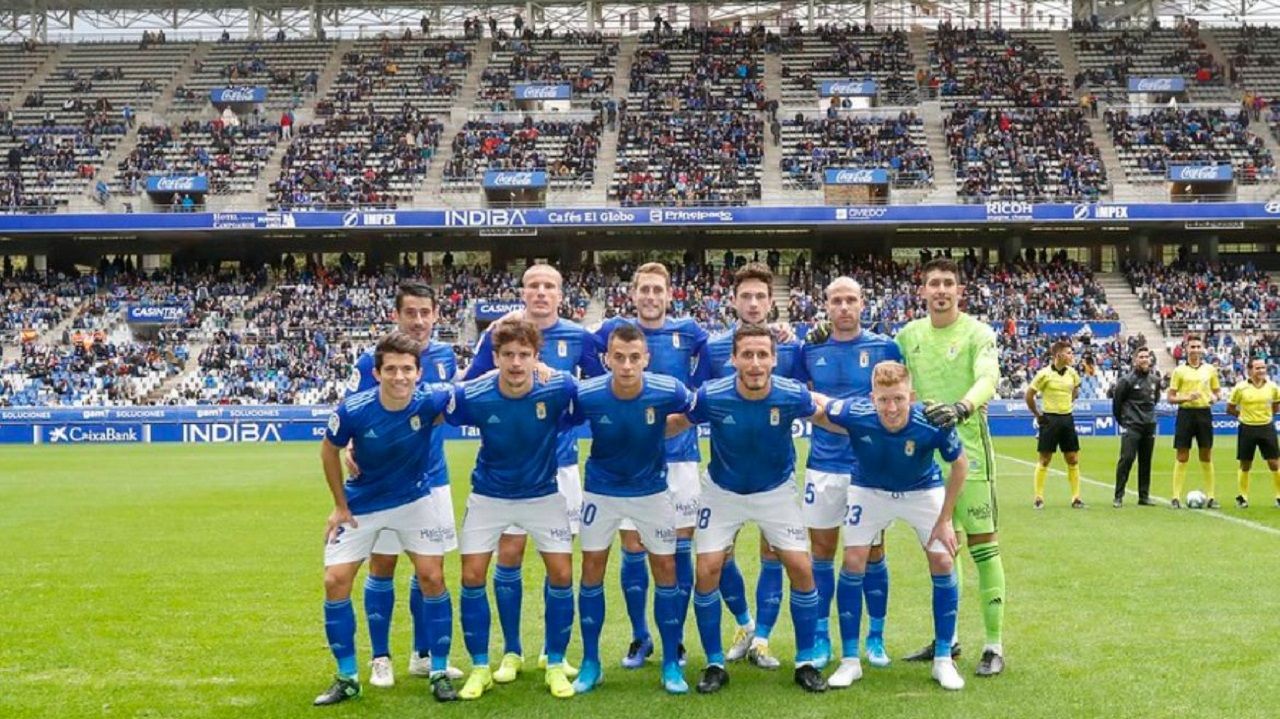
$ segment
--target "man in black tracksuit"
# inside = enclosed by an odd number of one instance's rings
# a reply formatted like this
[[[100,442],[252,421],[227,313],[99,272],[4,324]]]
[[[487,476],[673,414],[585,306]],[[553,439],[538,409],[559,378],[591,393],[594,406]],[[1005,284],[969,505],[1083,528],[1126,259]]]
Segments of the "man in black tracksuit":
[[[1112,413],[1121,432],[1122,441],[1120,457],[1116,469],[1116,481],[1113,507],[1122,507],[1125,489],[1134,460],[1138,460],[1138,477],[1139,505],[1150,506],[1155,504],[1149,497],[1151,474],[1151,463],[1156,431],[1156,404],[1159,398],[1160,380],[1158,373],[1151,368],[1153,358],[1150,349],[1143,347],[1135,352],[1133,370],[1119,379],[1113,389]]]

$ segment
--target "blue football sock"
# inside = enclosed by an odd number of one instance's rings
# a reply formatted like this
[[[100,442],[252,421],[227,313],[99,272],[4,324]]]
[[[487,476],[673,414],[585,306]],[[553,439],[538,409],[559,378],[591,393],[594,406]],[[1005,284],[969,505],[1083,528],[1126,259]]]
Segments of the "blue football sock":
[[[474,587],[462,587],[460,599],[461,622],[466,649],[471,656],[473,666],[487,666],[489,662],[488,651],[491,619],[490,608],[485,585]]]
[[[812,563],[815,585],[819,598],[816,632],[818,637],[829,637],[829,620],[831,605],[834,597],[835,581],[835,573],[833,560],[814,559]]]
[[[413,622],[413,638],[414,650],[420,656],[429,655],[431,643],[428,631],[422,594],[416,575],[410,579],[410,611]]]
[[[650,636],[647,624],[646,609],[649,586],[649,571],[646,565],[647,551],[631,552],[624,549],[622,553],[622,562],[620,572],[620,579],[628,615],[631,623],[633,640],[644,640]]]
[[[866,566],[863,587],[865,605],[869,621],[869,638],[882,638],[887,610],[889,594],[889,573],[887,565],[887,558],[877,562],[869,562]]]
[[[718,589],[706,594],[695,592],[693,600],[696,623],[707,660],[708,665],[715,664],[723,666],[725,662],[721,641],[721,593]]]
[[[678,610],[678,614],[681,624],[681,636],[683,636],[683,627],[688,615],[688,609],[692,598],[694,579],[694,566],[692,550],[692,540],[688,538],[678,538],[675,556],[676,576],[676,585],[681,597],[681,604]]]
[[[546,603],[544,621],[547,628],[546,635],[547,642],[546,651],[549,665],[563,663],[570,636],[574,617],[574,598],[572,585],[557,587],[548,584],[546,586]]]
[[[389,656],[389,637],[392,614],[394,610],[395,600],[394,578],[385,578],[368,575],[364,586],[364,603],[373,658]]]
[[[523,583],[522,578],[522,570],[521,566],[509,567],[498,565],[494,569],[493,580],[498,617],[503,633],[504,653],[523,654],[520,633]]]
[[[431,669],[433,673],[446,670],[451,649],[453,619],[451,597],[447,589],[436,597],[423,597],[423,623],[428,634],[428,646],[431,659]]]
[[[783,570],[780,560],[761,559],[761,571],[756,590],[757,616],[755,636],[767,640],[780,614],[783,591]]]
[[[793,586],[790,593],[790,609],[794,626],[796,649],[796,663],[814,661],[814,647],[816,636],[816,625],[820,598],[815,588],[804,592],[796,591]]]
[[[579,604],[580,626],[583,648],[583,660],[599,662],[599,641],[605,617],[605,600],[602,584],[592,585],[580,585],[578,600]]]
[[[745,594],[746,590],[743,576],[734,558],[730,556],[724,563],[719,586],[719,592],[730,612],[735,618],[739,626],[745,626],[751,623],[751,617]]]
[[[935,632],[935,658],[950,658],[952,642],[956,629],[958,601],[958,588],[955,576],[951,573],[944,575],[933,575],[932,607]]]
[[[337,673],[345,677],[354,678],[358,676],[355,645],[356,624],[354,611],[350,598],[339,601],[324,601],[324,617],[326,637],[337,664]]]
[[[654,615],[662,645],[663,665],[678,661],[678,649],[682,639],[683,619],[679,614],[683,601],[681,591],[674,585],[668,586],[656,585],[655,590]]]
[[[864,574],[851,572],[842,569],[839,576],[836,596],[842,647],[842,658],[859,658],[860,635],[863,604],[863,594]]]

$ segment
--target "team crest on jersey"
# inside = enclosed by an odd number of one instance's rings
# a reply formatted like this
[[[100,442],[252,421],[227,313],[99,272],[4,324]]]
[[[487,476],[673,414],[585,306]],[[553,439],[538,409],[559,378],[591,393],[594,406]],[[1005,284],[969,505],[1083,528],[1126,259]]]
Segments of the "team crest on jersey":
[[[654,407],[647,407],[645,415],[647,425],[654,425],[656,422],[656,413]]]
[[[537,418],[541,420],[546,419],[547,415],[546,406],[544,402],[537,402],[535,406],[535,414]]]
[[[859,366],[863,368],[867,368],[870,364],[870,360],[869,351],[864,350],[859,353]]]
[[[781,421],[780,413],[780,409],[776,407],[770,409],[770,426],[779,426]]]
[[[347,382],[347,389],[353,392],[359,389],[360,381],[360,371],[354,368]]]
[[[680,336],[677,334],[672,334],[672,344],[673,348],[680,349]]]
[[[916,448],[913,440],[908,440],[905,444],[904,448],[904,452],[906,456],[913,456]]]
[[[563,358],[568,357],[568,345],[567,341],[563,340],[559,340],[557,343],[557,355]]]
[[[409,424],[412,431],[416,432],[421,429],[421,418],[417,416],[414,416],[410,418]]]
[[[954,359],[958,356],[959,349],[958,345],[953,343],[949,347],[947,353],[949,359]]]
[[[340,419],[338,414],[334,413],[329,416],[327,424],[328,429],[331,434],[337,434],[340,427]]]

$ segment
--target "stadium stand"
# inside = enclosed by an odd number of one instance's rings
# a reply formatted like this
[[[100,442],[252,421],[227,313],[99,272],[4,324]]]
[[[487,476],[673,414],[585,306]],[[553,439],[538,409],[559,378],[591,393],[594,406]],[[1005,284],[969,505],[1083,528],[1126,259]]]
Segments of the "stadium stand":
[[[614,40],[606,41],[601,33],[570,32],[554,36],[548,27],[545,32],[537,34],[527,29],[521,37],[513,37],[502,29],[493,41],[489,62],[481,77],[482,84],[477,93],[475,107],[503,113],[515,109],[513,90],[517,83],[563,84],[571,86],[574,107],[587,107],[593,100],[602,101],[612,95],[619,44]]]
[[[811,118],[801,115],[781,123],[783,154],[780,164],[784,188],[820,190],[823,183],[823,171],[828,167],[884,168],[890,170],[894,186],[902,187],[924,186],[930,184],[933,173],[933,160],[929,152],[923,120],[912,111],[902,111],[885,116],[876,114],[839,114],[832,112],[827,117]]]
[[[618,138],[618,161],[608,196],[626,206],[716,204],[742,205],[760,199],[764,132],[763,120],[758,113],[766,107],[762,54],[764,31],[754,32],[685,29],[681,33],[644,34],[634,55],[627,98]]]
[[[1263,139],[1248,130],[1251,118],[1242,110],[1199,108],[1149,108],[1146,113],[1107,109],[1105,122],[1114,142],[1122,167],[1131,182],[1164,181],[1169,164],[1219,165],[1233,165],[1238,182],[1246,184],[1276,179],[1275,159]]]
[[[198,61],[191,75],[175,92],[171,112],[193,114],[202,113],[210,107],[210,91],[216,87],[258,86],[268,88],[267,100],[263,107],[264,112],[275,114],[287,109],[295,108],[312,99],[317,89],[319,77],[337,45],[332,41],[300,39],[281,41],[225,41],[213,45],[203,59]]]
[[[1127,280],[1152,318],[1166,333],[1181,334],[1188,332],[1229,332],[1273,330],[1280,319],[1280,288],[1272,282],[1268,274],[1249,264],[1215,263],[1184,259],[1171,264],[1127,262],[1123,268]]]
[[[443,189],[447,191],[474,191],[479,188],[486,170],[545,170],[550,190],[559,190],[589,187],[593,183],[602,127],[598,117],[574,120],[536,119],[530,114],[517,121],[469,120],[452,140],[452,154],[444,169]]]
[[[1194,24],[1184,23],[1173,29],[1154,28],[1119,30],[1093,30],[1072,33],[1073,45],[1080,69],[1072,84],[1078,89],[1086,88],[1116,102],[1124,101],[1127,91],[1127,81],[1130,76],[1145,77],[1183,76],[1187,81],[1188,95],[1193,102],[1217,102],[1230,101],[1232,97],[1226,85],[1226,70],[1215,60]]]
[[[353,107],[372,107],[374,112],[389,116],[399,114],[407,103],[416,110],[437,115],[447,115],[455,104],[472,59],[472,49],[454,40],[445,38],[429,39],[393,39],[383,38],[358,41],[342,58],[342,67],[318,115],[349,114]]]
[[[735,321],[731,306],[733,276],[732,269],[718,268],[708,264],[679,264],[670,266],[672,299],[669,315],[675,318],[692,318],[710,332],[723,331]],[[604,288],[605,317],[623,316],[634,317],[636,312],[630,296],[633,267],[625,264]]]
[[[220,118],[207,123],[189,119],[177,126],[145,125],[138,128],[136,146],[119,164],[112,188],[115,192],[133,196],[145,190],[147,176],[155,174],[204,175],[208,177],[211,192],[217,194],[245,193],[252,190],[258,177],[266,167],[274,145],[278,140],[278,128],[275,124],[244,125],[232,114],[230,123]]]
[[[821,82],[831,80],[870,79],[876,82],[880,105],[910,105],[918,102],[914,57],[911,52],[907,33],[899,29],[878,32],[870,28],[829,24],[807,34],[797,27],[783,37],[784,51],[781,55],[781,83],[777,91],[783,105],[816,104]]]

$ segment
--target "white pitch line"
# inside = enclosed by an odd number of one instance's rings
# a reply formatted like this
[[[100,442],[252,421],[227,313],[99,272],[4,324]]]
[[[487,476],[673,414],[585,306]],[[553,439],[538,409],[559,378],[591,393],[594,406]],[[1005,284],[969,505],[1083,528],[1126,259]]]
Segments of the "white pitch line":
[[[1191,511],[1192,514],[1223,520],[1276,536],[1280,536],[1280,528],[1274,527],[1216,511]],[[1106,488],[1114,492],[1114,483],[1103,482],[1088,477],[1081,473],[1081,480],[1087,483]],[[1034,468],[1038,464],[1029,461],[1003,454],[996,454],[1001,459]],[[1168,498],[1161,497],[1154,495],[1149,495],[1149,497],[1163,504],[1168,504]],[[1051,467],[1050,472],[1056,475],[1066,476],[1066,472],[1056,467]],[[1137,492],[1130,489],[1125,492],[1129,495],[1137,496]]]

